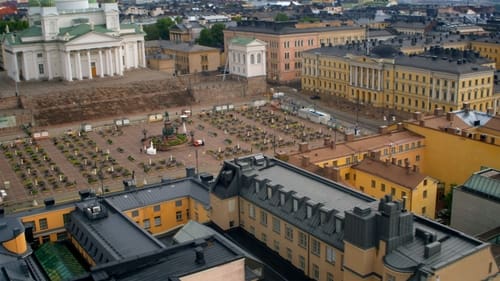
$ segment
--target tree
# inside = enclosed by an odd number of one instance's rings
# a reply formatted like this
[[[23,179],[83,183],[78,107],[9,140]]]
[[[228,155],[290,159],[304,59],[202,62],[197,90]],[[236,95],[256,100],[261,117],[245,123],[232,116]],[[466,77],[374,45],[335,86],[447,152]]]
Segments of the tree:
[[[288,18],[287,14],[283,13],[280,13],[276,14],[276,15],[274,20],[278,22],[283,21],[287,21],[289,20],[289,16]]]
[[[156,40],[160,39],[167,40],[169,39],[169,31],[172,26],[176,24],[171,18],[167,17],[168,18],[163,18],[158,20],[155,24],[147,25],[143,26],[143,29],[146,34],[145,40]]]
[[[197,42],[197,43],[201,45],[213,47],[222,48],[224,44],[224,39],[223,30],[225,29],[225,25],[220,23],[218,23],[213,25],[210,29],[204,29],[200,32],[200,36]]]
[[[148,25],[144,25],[143,28],[143,29],[146,34],[145,39],[146,41],[153,40],[158,40],[159,38],[159,33],[156,24],[152,24]]]
[[[29,27],[29,25],[27,21],[21,20],[0,20],[0,34],[5,32],[6,31],[6,27],[8,24],[9,30],[10,32],[23,30]]]

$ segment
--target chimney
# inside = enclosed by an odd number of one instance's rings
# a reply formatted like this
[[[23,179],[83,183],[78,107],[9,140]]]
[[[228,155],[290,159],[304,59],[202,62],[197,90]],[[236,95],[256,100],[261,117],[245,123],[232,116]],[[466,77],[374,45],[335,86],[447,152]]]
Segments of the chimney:
[[[414,112],[413,115],[413,120],[414,118],[417,122],[418,121],[422,120],[422,113],[418,111],[416,112]]]
[[[13,236],[15,237],[19,235],[21,233],[21,229],[19,227],[15,227],[14,229],[13,227],[12,233],[13,231]]]
[[[310,157],[305,155],[303,155],[301,161],[301,166],[303,167],[307,167],[309,165]]]
[[[87,198],[90,197],[90,190],[88,189],[83,189],[78,192],[80,197],[80,200],[83,201]]]
[[[302,142],[300,143],[299,144],[299,152],[304,153],[304,152],[308,152],[309,150],[308,146],[308,142]]]
[[[55,202],[54,198],[46,198],[45,200],[44,198],[44,203],[46,208],[48,208],[52,207],[55,203]]]
[[[329,167],[330,170],[331,168],[331,178],[332,180],[337,182],[341,180],[340,171],[340,169],[336,167]]]
[[[379,134],[384,135],[388,133],[388,127],[384,125],[383,126],[379,126]]]
[[[327,147],[330,145],[331,139],[329,137],[325,137],[327,138],[324,138],[324,146]]]
[[[398,124],[397,122],[397,130],[399,131],[403,130],[404,126],[403,128],[403,123],[399,122]]]
[[[204,249],[200,246],[199,246],[195,248],[195,252],[196,256],[195,263],[199,265],[204,265],[205,263],[204,255],[203,250]]]
[[[195,177],[196,173],[195,167],[187,167],[185,168],[186,172],[186,177]]]
[[[439,107],[438,107],[434,109],[434,115],[440,117],[438,116],[442,116],[443,112],[443,109]]]
[[[463,104],[463,109],[467,114],[470,110],[470,104],[466,102],[464,103]]]
[[[335,140],[332,140],[330,143],[330,147],[331,149],[335,149],[336,148],[336,144]]]
[[[354,134],[352,133],[349,133],[345,134],[345,139],[348,143],[349,142],[354,140]]]
[[[453,122],[454,120],[455,114],[451,112],[447,112],[446,115],[447,122],[448,121]]]

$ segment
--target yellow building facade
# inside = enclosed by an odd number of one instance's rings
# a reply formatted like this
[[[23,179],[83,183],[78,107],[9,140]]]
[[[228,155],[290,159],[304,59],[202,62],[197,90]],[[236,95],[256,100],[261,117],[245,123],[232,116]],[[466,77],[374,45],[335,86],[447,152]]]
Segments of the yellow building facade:
[[[492,38],[480,38],[482,39],[472,40],[470,43],[471,49],[480,53],[481,56],[484,57],[488,58],[494,61],[497,70],[499,70],[500,68],[500,43],[498,39]]]
[[[446,60],[435,57],[411,56],[398,55],[396,51],[386,46],[377,46],[369,57],[358,45],[316,49],[303,53],[303,73],[301,81],[303,90],[345,98],[354,103],[367,104],[380,108],[395,109],[412,112],[418,111],[431,112],[436,108],[441,108],[446,112],[461,109],[464,103],[469,103],[472,109],[485,111],[489,108],[494,108],[494,70],[489,67],[469,63]]]
[[[405,200],[406,208],[416,214],[435,219],[437,188],[438,181],[420,173],[416,167],[403,167],[394,165],[387,160],[387,164],[378,160],[366,159],[359,164],[352,167],[352,178],[349,183],[350,185],[366,194],[370,195],[378,199],[382,198],[387,195],[391,195],[393,199],[400,200]]]

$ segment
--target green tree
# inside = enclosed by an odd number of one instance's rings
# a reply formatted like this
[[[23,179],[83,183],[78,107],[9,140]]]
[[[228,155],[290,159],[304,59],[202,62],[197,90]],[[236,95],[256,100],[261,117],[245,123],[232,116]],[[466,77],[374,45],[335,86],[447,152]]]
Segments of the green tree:
[[[283,13],[280,13],[276,14],[276,15],[274,20],[278,22],[283,21],[287,21],[289,20],[289,16],[288,18],[287,14]]]
[[[159,36],[161,39],[168,40],[169,38],[169,31],[172,26],[176,24],[175,23],[171,18],[167,17],[168,18],[163,18],[158,20],[156,24],[157,28],[158,28]]]
[[[222,48],[224,44],[224,39],[223,30],[225,29],[225,25],[220,23],[218,23],[213,25],[210,29],[204,29],[200,32],[200,36],[198,40],[198,44],[206,46]]]
[[[146,34],[145,39],[146,41],[153,40],[158,40],[159,38],[159,32],[157,27],[156,24],[151,24],[149,25],[145,25],[144,24],[143,29]]]
[[[7,24],[10,32],[23,30],[29,27],[29,25],[27,21],[21,20],[0,20],[0,34],[5,32],[6,28]]]
[[[212,46],[213,42],[210,30],[205,28],[200,33],[199,39],[198,40],[198,44],[206,46]]]

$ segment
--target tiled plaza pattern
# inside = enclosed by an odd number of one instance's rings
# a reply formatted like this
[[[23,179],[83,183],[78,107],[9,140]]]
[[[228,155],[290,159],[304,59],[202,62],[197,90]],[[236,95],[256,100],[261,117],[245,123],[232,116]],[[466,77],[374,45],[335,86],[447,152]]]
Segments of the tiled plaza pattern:
[[[193,113],[184,126],[177,126],[178,133],[186,133],[189,142],[171,148],[156,155],[146,155],[142,140],[145,132],[148,138],[154,136],[161,137],[163,122],[147,122],[146,119],[137,120],[130,126],[117,127],[113,125],[95,127],[93,131],[86,133],[79,133],[75,130],[68,132],[60,131],[49,138],[30,143],[21,141],[15,145],[4,141],[4,149],[0,157],[0,183],[10,182],[3,202],[8,211],[18,210],[30,206],[35,199],[39,205],[45,197],[54,197],[58,202],[75,198],[79,189],[93,188],[97,193],[102,192],[101,185],[107,191],[117,191],[123,188],[123,180],[135,177],[138,186],[153,182],[158,182],[162,178],[176,178],[184,176],[186,167],[197,167],[200,172],[217,173],[223,160],[250,153],[262,152],[272,154],[273,150],[286,152],[297,149],[297,143],[304,140],[309,142],[310,146],[318,146],[323,144],[323,138],[332,134],[326,126],[312,123],[284,113],[269,106],[256,109],[246,105],[238,105],[233,111],[213,113],[211,108],[193,108]],[[180,110],[173,108],[170,112],[171,119],[180,124]],[[191,133],[195,140],[203,139],[206,145],[197,147],[191,145]]]

